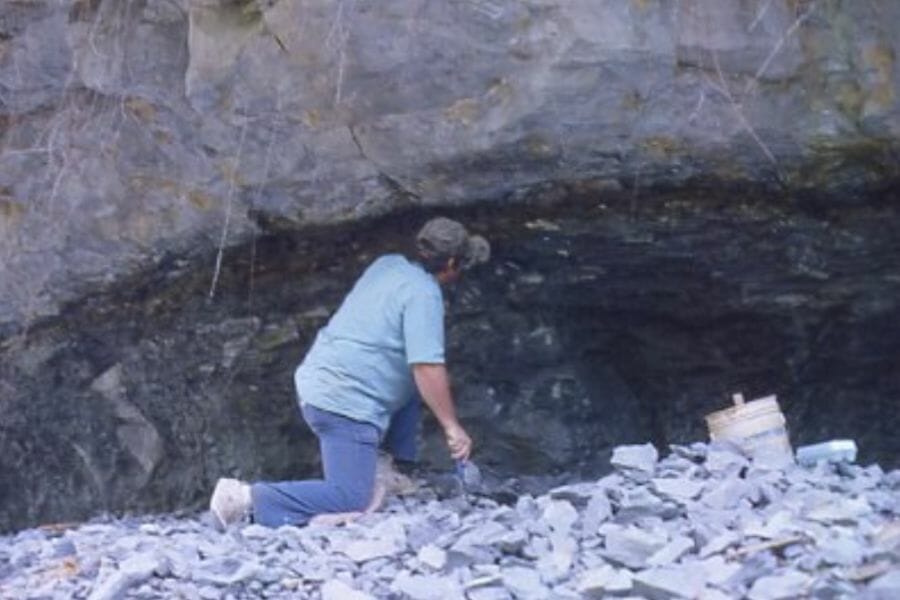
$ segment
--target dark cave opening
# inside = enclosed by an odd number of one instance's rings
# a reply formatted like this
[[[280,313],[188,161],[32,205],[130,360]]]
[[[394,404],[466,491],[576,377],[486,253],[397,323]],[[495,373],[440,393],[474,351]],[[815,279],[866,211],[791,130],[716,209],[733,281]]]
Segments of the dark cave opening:
[[[860,462],[896,467],[900,456],[896,409],[900,395],[900,275],[899,213],[886,204],[862,203],[836,214],[733,195],[723,198],[669,191],[645,201],[582,198],[557,205],[475,207],[445,211],[491,239],[494,259],[447,294],[448,358],[460,415],[475,437],[477,461],[502,476],[561,475],[590,478],[605,471],[614,445],[651,441],[665,454],[667,444],[707,440],[704,415],[725,406],[735,391],[750,398],[777,393],[794,445],[850,437],[860,446]],[[378,254],[402,247],[410,233],[434,212],[410,211],[364,222],[302,231],[273,230],[242,246],[228,249],[216,297],[208,299],[210,260],[179,261],[73,306],[62,318],[35,327],[22,344],[3,346],[10,423],[24,427],[8,448],[0,525],[5,528],[85,516],[100,509],[150,511],[201,507],[216,476],[233,475],[247,479],[301,477],[318,469],[315,442],[298,417],[292,389],[292,370],[359,272]],[[449,469],[449,460],[434,424],[425,420],[422,460],[433,469]],[[157,455],[134,439],[159,439]],[[99,385],[116,368],[116,386]]]

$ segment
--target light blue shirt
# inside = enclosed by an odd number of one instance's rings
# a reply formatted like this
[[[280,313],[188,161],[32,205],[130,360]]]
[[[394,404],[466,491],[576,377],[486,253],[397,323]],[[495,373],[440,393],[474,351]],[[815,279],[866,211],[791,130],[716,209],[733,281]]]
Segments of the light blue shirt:
[[[325,327],[320,330],[312,347],[295,372],[294,381],[300,401],[324,410],[376,425],[383,434],[389,425],[391,415],[413,397],[415,386],[410,365],[418,363],[444,364],[444,311],[441,291],[437,280],[418,264],[395,254],[380,257],[368,267]]]

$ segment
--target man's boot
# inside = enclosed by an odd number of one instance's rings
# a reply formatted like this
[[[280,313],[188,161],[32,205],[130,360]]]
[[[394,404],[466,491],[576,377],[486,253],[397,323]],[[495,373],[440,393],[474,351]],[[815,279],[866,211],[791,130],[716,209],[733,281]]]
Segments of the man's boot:
[[[219,478],[210,500],[210,510],[219,524],[223,529],[229,525],[245,518],[249,515],[252,503],[250,487],[247,483],[234,479],[226,478]]]

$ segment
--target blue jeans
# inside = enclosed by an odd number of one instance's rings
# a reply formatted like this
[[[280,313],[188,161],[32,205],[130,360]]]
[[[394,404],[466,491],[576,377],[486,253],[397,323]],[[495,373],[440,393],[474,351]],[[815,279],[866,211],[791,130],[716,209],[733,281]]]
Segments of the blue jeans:
[[[251,487],[254,522],[274,528],[286,524],[302,525],[318,514],[357,511],[365,509],[371,501],[374,488],[379,439],[379,430],[375,425],[355,420],[305,404],[301,408],[303,417],[319,440],[324,476],[324,480],[283,481],[279,482],[256,482]],[[420,409],[418,400],[413,400],[396,413],[385,439],[388,449],[397,458],[404,460],[415,460],[415,440]]]
[[[385,435],[384,444],[387,451],[397,460],[409,462],[415,462],[417,455],[417,437],[421,411],[421,401],[417,398],[413,398],[392,416],[389,427]]]

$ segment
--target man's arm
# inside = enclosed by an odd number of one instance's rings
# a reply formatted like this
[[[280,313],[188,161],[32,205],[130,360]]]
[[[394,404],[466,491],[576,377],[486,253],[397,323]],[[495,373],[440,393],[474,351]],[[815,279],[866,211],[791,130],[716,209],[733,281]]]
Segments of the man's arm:
[[[472,441],[466,432],[458,422],[450,389],[448,373],[444,364],[417,363],[412,365],[414,379],[420,394],[443,428],[451,455],[455,459],[467,460],[471,451]]]

